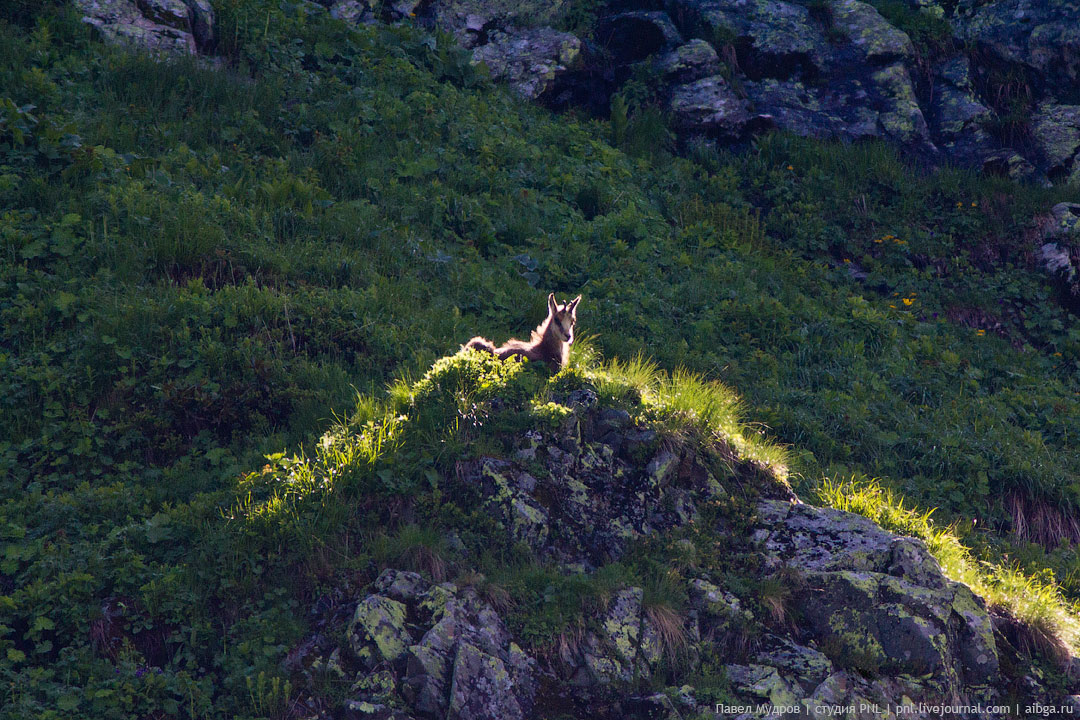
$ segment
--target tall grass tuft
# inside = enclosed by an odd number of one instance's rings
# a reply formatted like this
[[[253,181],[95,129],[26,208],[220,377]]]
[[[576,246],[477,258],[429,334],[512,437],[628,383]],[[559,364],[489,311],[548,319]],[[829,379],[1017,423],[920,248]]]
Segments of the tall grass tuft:
[[[384,565],[400,566],[425,574],[439,583],[445,579],[451,565],[450,550],[446,537],[434,527],[409,524],[401,526],[394,535],[380,534],[373,540],[374,558]]]
[[[627,360],[613,359],[602,363],[595,352],[589,349],[576,356],[578,363],[584,365],[586,378],[593,384],[602,400],[618,404],[627,401],[640,402],[667,431],[675,436],[690,434],[712,438],[728,445],[733,453],[734,459],[756,463],[779,480],[785,481],[788,473],[789,460],[787,450],[766,437],[763,430],[749,426],[741,417],[743,405],[738,395],[725,385],[683,368],[677,368],[669,374],[659,368],[658,364],[640,354]]]
[[[670,664],[676,662],[688,649],[690,641],[681,611],[686,601],[682,578],[676,572],[656,573],[644,583],[642,605],[646,618],[656,633],[659,653]]]

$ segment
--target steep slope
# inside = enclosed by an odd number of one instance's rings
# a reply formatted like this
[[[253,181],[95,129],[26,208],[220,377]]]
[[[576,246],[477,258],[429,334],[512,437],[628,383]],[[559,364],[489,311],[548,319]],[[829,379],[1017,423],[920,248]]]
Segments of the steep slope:
[[[385,409],[365,412],[322,438],[315,456],[252,480],[253,500],[235,521],[273,524],[273,517],[314,518],[312,510],[331,504],[357,507],[402,502],[395,510],[369,513],[386,521],[386,549],[367,566],[375,582],[346,591],[336,587],[314,604],[317,630],[291,649],[287,666],[303,683],[306,708],[356,717],[520,718],[531,717],[709,717],[717,706],[750,708],[721,714],[763,718],[768,703],[780,714],[857,717],[878,708],[882,717],[935,715],[928,707],[1074,706],[1066,691],[1047,689],[1031,675],[1007,634],[1006,608],[993,624],[984,603],[967,586],[947,579],[922,540],[890,534],[860,515],[801,504],[786,486],[778,451],[739,426],[730,391],[683,374],[667,380],[645,366],[579,364],[547,380],[544,371],[467,351],[440,361],[414,386],[398,386]],[[301,528],[317,528],[333,553],[351,554],[341,529],[321,520],[288,528],[290,545]],[[1010,709],[996,710],[952,710],[965,717],[1007,717]],[[418,464],[428,466],[421,483],[408,483]]]
[[[1064,690],[1073,615],[1062,599],[1076,594],[1077,457],[1068,432],[1078,418],[1076,364],[1080,337],[1041,274],[1020,261],[1032,248],[1031,218],[1067,198],[1065,193],[951,172],[920,176],[880,143],[843,147],[770,134],[739,156],[701,147],[685,159],[665,154],[663,124],[582,122],[529,107],[491,82],[449,38],[407,26],[352,29],[309,3],[232,0],[215,4],[219,67],[193,61],[164,62],[105,46],[67,2],[0,4],[0,501],[0,680],[9,717],[286,716],[307,687],[281,665],[336,595],[360,600],[381,569],[428,558],[430,580],[455,542],[421,524],[429,486],[452,480],[463,443],[424,444],[418,457],[376,469],[394,493],[324,496],[297,480],[335,414],[375,403],[387,381],[422,373],[471,334],[503,337],[531,329],[548,290],[583,292],[582,330],[607,357],[651,356],[665,369],[685,366],[738,387],[751,417],[792,448],[790,481],[808,499],[825,478],[857,480],[837,498],[890,525],[923,536],[947,570],[1014,615],[997,646],[1005,678],[1042,673],[1047,694]],[[507,592],[531,610],[504,620],[522,647],[579,616],[572,601],[586,588],[540,567],[534,587]],[[483,418],[457,407],[433,413],[440,424],[471,427]],[[949,543],[917,519],[935,505],[942,525],[958,523]],[[891,487],[921,510],[913,517],[880,500]],[[619,589],[650,588],[642,575],[614,578]],[[376,426],[390,432],[395,416],[369,412]],[[999,563],[980,580],[974,557]],[[469,566],[495,578],[499,560]],[[879,477],[877,496],[861,480]]]

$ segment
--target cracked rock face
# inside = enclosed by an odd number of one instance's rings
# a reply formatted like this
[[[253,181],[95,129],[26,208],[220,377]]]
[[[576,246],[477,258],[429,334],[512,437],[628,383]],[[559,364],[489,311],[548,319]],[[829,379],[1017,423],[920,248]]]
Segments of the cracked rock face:
[[[683,39],[679,31],[666,13],[654,11],[636,11],[619,13],[600,19],[595,34],[597,39],[615,58],[615,62],[624,64],[644,60],[649,57],[669,51],[681,44]]]
[[[620,558],[628,544],[637,538],[692,523],[698,516],[697,505],[724,492],[719,482],[694,454],[653,447],[655,439],[646,439],[634,428],[613,429],[605,417],[591,412],[571,415],[557,433],[548,434],[531,431],[524,438],[515,460],[487,458],[459,463],[456,474],[464,492],[474,493],[476,503],[497,520],[511,538],[527,544],[539,556],[566,564],[592,568]],[[539,463],[546,471],[537,477],[526,470],[524,463]],[[649,460],[635,463],[634,456],[647,451]]]
[[[712,135],[722,139],[736,139],[771,126],[805,136],[854,140],[878,136],[928,156],[937,152],[907,69],[914,52],[910,39],[887,22],[872,6],[857,0],[833,0],[826,5],[832,24],[829,38],[804,5],[769,0],[719,0],[671,0],[668,11],[682,20],[681,29],[699,27],[731,44],[743,94],[733,93],[723,78],[677,85],[670,90],[671,106],[685,132]]]
[[[971,79],[970,64],[966,57],[960,56],[945,63],[933,85],[934,90],[928,117],[933,135],[939,148],[951,156],[963,161],[976,162],[992,151],[993,141],[984,128],[992,117],[992,111],[977,98]]]
[[[408,717],[395,708],[408,707],[420,717],[453,718],[463,720],[494,718],[517,720],[530,716],[536,690],[535,661],[516,645],[495,611],[470,588],[459,588],[451,583],[431,584],[412,571],[385,570],[372,585],[372,593],[359,602],[346,631],[347,658],[338,661],[344,676],[355,677],[346,709],[356,717]]]
[[[829,6],[834,26],[842,32],[866,62],[882,64],[911,57],[914,53],[914,48],[908,36],[888,23],[873,6],[856,0],[833,0]]]
[[[1054,206],[1045,220],[1035,253],[1039,265],[1079,308],[1080,306],[1080,238],[1080,203],[1063,202]]]
[[[921,540],[891,535],[866,518],[841,511],[766,501],[761,509],[757,534],[769,561],[801,571],[808,591],[799,595],[797,605],[809,627],[811,636],[834,658],[854,658],[859,670],[925,676],[949,693],[962,694],[964,687],[987,684],[999,671],[993,630],[985,606],[966,586],[947,580]]]
[[[957,6],[953,23],[959,37],[986,49],[1005,62],[1020,64],[1046,74],[1048,80],[1055,82],[1067,81],[1075,84],[1080,78],[1080,6],[1070,0],[1003,0],[996,2],[981,2],[977,0],[965,0]]]
[[[1052,176],[1069,177],[1069,182],[1073,184],[1073,178],[1080,178],[1080,164],[1076,160],[1080,147],[1080,105],[1067,105],[1043,103],[1032,117],[1032,133],[1035,141],[1044,157],[1048,171]]]
[[[750,104],[736,94],[722,75],[714,75],[673,88],[671,99],[671,108],[680,127],[686,130],[706,133],[729,139],[738,139],[754,116],[750,110]]]
[[[656,69],[665,79],[673,84],[683,84],[718,74],[720,70],[720,61],[715,49],[704,40],[694,39],[658,57],[655,64]]]
[[[470,586],[433,582],[415,572],[387,569],[359,595],[336,627],[306,639],[289,657],[312,684],[329,677],[350,687],[343,718],[534,718],[558,712],[600,718],[694,716],[710,707],[689,684],[640,695],[640,686],[722,669],[733,701],[798,707],[806,715],[823,706],[893,705],[906,696],[912,703],[995,702],[1002,681],[994,629],[984,603],[965,586],[947,579],[921,540],[891,534],[861,515],[776,499],[761,499],[737,511],[742,523],[700,510],[729,497],[691,446],[671,447],[623,411],[596,408],[596,395],[583,391],[561,401],[571,411],[556,425],[522,431],[505,458],[484,457],[459,462],[446,487],[455,502],[493,520],[498,530],[493,542],[525,543],[535,558],[567,575],[583,575],[623,558],[634,543],[707,524],[722,537],[736,533],[753,556],[756,576],[740,579],[697,566],[683,582],[684,603],[675,614],[659,614],[647,588],[629,582],[613,587],[572,632],[541,647],[523,648],[499,613]],[[798,618],[793,622],[770,620],[776,608],[752,590],[759,582],[781,579],[781,617]]]
[[[488,43],[476,47],[473,52],[473,62],[486,64],[493,78],[506,82],[524,97],[535,100],[551,88],[558,77],[565,74],[574,67],[580,57],[581,41],[573,35],[548,28],[538,28],[526,30],[493,33]]]
[[[211,49],[214,42],[214,12],[209,0],[75,0],[75,4],[83,14],[83,21],[95,27],[106,41],[140,49],[157,55],[192,54]]]
[[[753,79],[760,72],[777,73],[788,76],[796,72],[815,72],[821,69],[829,52],[828,45],[824,37],[814,26],[807,8],[801,4],[770,0],[668,0],[666,7],[668,13],[687,35],[696,35],[734,41],[744,52],[739,62]]]

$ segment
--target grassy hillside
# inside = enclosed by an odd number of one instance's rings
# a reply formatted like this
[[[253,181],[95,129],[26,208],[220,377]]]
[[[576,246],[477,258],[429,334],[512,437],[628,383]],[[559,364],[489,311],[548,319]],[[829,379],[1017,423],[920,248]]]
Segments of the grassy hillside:
[[[1023,260],[1029,220],[1068,195],[949,170],[922,175],[877,143],[844,147],[770,135],[739,155],[694,146],[682,160],[661,151],[663,130],[644,116],[617,135],[626,152],[609,144],[609,125],[529,108],[478,74],[449,42],[406,27],[351,30],[299,4],[233,0],[217,4],[226,68],[158,62],[104,47],[62,6],[14,4],[0,11],[0,492],[0,702],[13,717],[263,715],[244,679],[272,673],[301,630],[309,603],[330,588],[363,580],[380,557],[363,545],[347,560],[325,550],[329,525],[281,536],[233,520],[266,456],[283,471],[334,422],[398,377],[415,378],[469,336],[526,333],[542,315],[547,292],[583,294],[579,330],[605,358],[651,357],[665,370],[683,366],[738,389],[750,418],[790,450],[793,485],[806,491],[828,478],[872,478],[949,523],[975,554],[1050,571],[1071,597],[1080,592],[1072,519],[1080,510],[1080,459],[1068,434],[1080,417],[1080,328]],[[400,472],[403,492],[453,460],[439,453]],[[1015,534],[1014,511],[1026,519],[1031,545]]]

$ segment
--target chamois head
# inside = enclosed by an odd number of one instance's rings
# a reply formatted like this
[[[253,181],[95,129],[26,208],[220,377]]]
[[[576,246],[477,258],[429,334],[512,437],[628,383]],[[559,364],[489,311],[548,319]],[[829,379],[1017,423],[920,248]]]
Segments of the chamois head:
[[[576,308],[581,299],[580,295],[568,302],[561,305],[557,302],[553,292],[548,297],[548,308],[549,312],[548,325],[561,342],[573,343],[573,332],[576,321]]]

